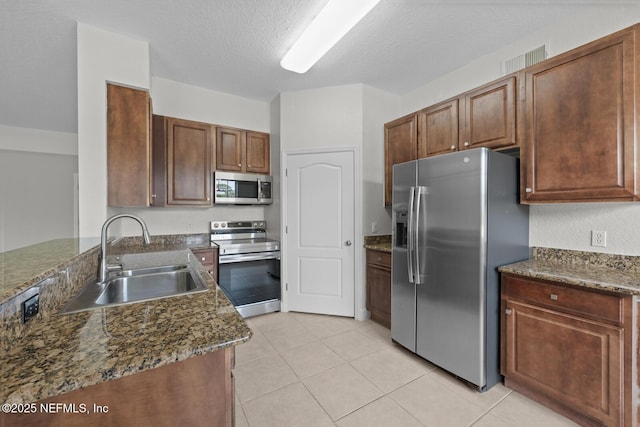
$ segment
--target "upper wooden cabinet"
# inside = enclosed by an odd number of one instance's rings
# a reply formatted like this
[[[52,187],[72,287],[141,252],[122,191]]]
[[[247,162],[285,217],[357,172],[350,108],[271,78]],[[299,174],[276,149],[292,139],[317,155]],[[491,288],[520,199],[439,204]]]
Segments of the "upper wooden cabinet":
[[[500,149],[518,145],[517,122],[517,83],[518,79],[514,74],[467,92],[457,97],[426,108],[419,112],[418,143],[418,158],[426,157],[461,150],[482,147]]]
[[[154,189],[155,197],[154,206],[211,206],[212,152],[213,142],[211,125],[203,123],[160,116],[154,116],[154,161],[157,171],[154,175]]]
[[[513,75],[468,92],[462,97],[464,122],[460,124],[459,145],[459,150],[481,147],[496,149],[509,147],[518,145],[517,120],[523,114],[517,114],[517,107],[518,79]]]
[[[637,88],[639,77],[636,73],[640,44],[635,42],[637,26],[616,33],[563,54],[526,69],[526,111],[527,143],[524,152],[522,202],[565,202],[621,200],[637,200],[637,145],[635,133],[638,107]]]
[[[384,182],[384,202],[385,206],[391,206],[393,190],[392,183],[393,165],[417,159],[417,114],[411,114],[395,120],[384,125],[385,139],[385,159]]]
[[[151,179],[152,175],[151,154],[151,109],[149,91],[107,83],[107,153],[108,205],[122,207],[142,207],[151,205]]]
[[[244,172],[270,174],[270,145],[269,134],[226,127],[216,127],[216,170],[220,170],[236,172]]]
[[[456,98],[425,108],[419,112],[418,141],[418,158],[422,158],[458,150],[459,128],[459,100]]]

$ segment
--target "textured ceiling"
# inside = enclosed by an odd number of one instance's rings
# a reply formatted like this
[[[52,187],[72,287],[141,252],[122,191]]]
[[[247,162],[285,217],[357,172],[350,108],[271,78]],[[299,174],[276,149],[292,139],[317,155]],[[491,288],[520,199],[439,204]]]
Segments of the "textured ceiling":
[[[69,132],[77,132],[76,43],[76,21],[149,42],[152,75],[253,99],[269,101],[280,92],[353,83],[363,83],[394,93],[403,94],[502,46],[592,5],[631,4],[635,1],[589,0],[457,0],[383,0],[306,74],[300,75],[281,69],[278,63],[293,42],[327,0],[0,0],[0,124]]]

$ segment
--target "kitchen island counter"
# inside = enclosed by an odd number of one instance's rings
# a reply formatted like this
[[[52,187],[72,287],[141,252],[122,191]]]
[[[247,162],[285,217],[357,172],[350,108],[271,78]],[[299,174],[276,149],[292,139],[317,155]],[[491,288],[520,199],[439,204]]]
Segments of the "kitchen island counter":
[[[0,367],[0,402],[12,404],[28,403],[120,378],[209,353],[245,342],[251,337],[251,331],[221,290],[200,264],[196,263],[200,274],[206,281],[209,289],[204,292],[70,314],[58,314],[57,310],[42,314],[27,323],[24,333],[13,339],[5,346]],[[193,256],[186,246],[201,247],[202,243],[159,243],[157,239],[146,251],[170,250],[174,252],[152,252],[145,255],[159,262],[181,263]],[[129,253],[139,252],[134,244],[121,251]],[[118,254],[118,248],[114,248],[113,255]]]

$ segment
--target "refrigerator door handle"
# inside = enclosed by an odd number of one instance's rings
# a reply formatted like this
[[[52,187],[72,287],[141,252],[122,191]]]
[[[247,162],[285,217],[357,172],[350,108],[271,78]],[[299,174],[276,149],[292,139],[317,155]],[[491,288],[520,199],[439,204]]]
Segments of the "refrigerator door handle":
[[[423,284],[420,276],[419,231],[419,220],[422,201],[423,197],[422,196],[427,194],[427,187],[419,186],[415,188],[415,198],[414,207],[415,211],[413,216],[414,224],[413,223],[414,237],[414,250],[413,252],[414,258],[412,262],[414,264],[414,268],[415,284]]]
[[[415,278],[414,273],[414,267],[413,262],[414,258],[413,254],[415,249],[414,244],[414,215],[415,193],[415,187],[410,187],[409,192],[409,198],[408,221],[408,234],[407,238],[408,250],[407,262],[408,272],[408,279],[410,283],[414,283]]]

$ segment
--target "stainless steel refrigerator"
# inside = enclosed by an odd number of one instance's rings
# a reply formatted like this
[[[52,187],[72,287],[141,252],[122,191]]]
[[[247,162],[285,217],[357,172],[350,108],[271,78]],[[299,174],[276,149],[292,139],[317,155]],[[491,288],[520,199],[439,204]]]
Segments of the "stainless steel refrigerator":
[[[393,167],[392,232],[392,285],[391,330],[393,340],[436,365],[476,386],[481,391],[487,390],[501,380],[499,369],[499,311],[500,303],[498,266],[528,258],[528,208],[518,203],[518,158],[483,148],[479,148],[398,164]]]

